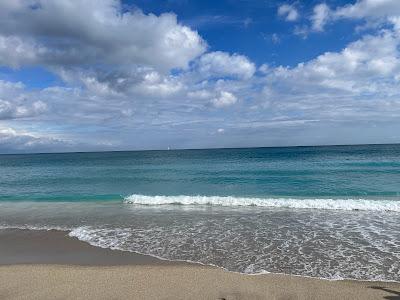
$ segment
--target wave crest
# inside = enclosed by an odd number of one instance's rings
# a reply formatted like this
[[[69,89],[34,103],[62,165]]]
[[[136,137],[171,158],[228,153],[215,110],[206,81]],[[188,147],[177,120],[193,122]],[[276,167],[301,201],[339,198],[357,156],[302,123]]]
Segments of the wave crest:
[[[131,204],[155,206],[160,205],[203,205],[231,207],[240,206],[274,207],[279,208],[310,209],[341,210],[383,211],[387,211],[400,212],[400,200],[385,199],[381,200],[373,199],[338,199],[316,198],[301,199],[291,198],[255,198],[224,196],[187,196],[183,195],[179,196],[150,196],[134,194],[124,198],[124,203]]]

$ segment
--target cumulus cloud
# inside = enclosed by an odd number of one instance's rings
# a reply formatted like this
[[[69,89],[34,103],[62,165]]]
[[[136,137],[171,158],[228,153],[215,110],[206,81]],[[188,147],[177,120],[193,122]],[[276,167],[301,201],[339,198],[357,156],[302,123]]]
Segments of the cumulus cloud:
[[[398,88],[400,71],[399,47],[400,41],[397,32],[390,30],[385,30],[376,35],[368,35],[355,42],[351,43],[340,52],[327,52],[308,62],[300,64],[293,68],[279,67],[270,71],[266,78],[266,84],[263,91],[263,98],[267,100],[268,108],[280,110],[281,114],[297,112],[295,113],[312,118],[316,116],[323,120],[378,120],[384,116],[387,120],[396,118],[400,116],[400,92]]]
[[[162,148],[167,144],[173,147],[244,146],[260,146],[261,140],[270,145],[289,144],[301,140],[302,133],[307,132],[305,143],[327,140],[316,138],[319,128],[333,132],[335,127],[346,135],[346,128],[357,128],[356,134],[364,132],[363,126],[385,120],[397,120],[400,116],[400,92],[398,87],[400,79],[400,19],[393,6],[380,6],[391,1],[362,1],[333,9],[322,3],[314,8],[311,28],[299,27],[305,31],[323,31],[327,24],[341,18],[379,20],[386,25],[348,44],[340,51],[323,53],[313,59],[291,66],[279,66],[272,62],[257,66],[247,56],[219,51],[207,52],[206,42],[194,30],[180,24],[174,14],[154,15],[122,8],[121,3],[115,0],[87,1],[7,0],[0,3],[0,66],[22,67],[36,65],[57,74],[65,84],[44,88],[31,88],[15,82],[0,81],[0,152],[24,151],[113,149]],[[281,10],[281,16],[292,22],[291,10]],[[210,131],[215,140],[208,139]]]
[[[40,100],[35,100],[34,98],[28,97],[24,94],[24,85],[20,83],[7,82],[3,80],[0,80],[0,120],[23,118],[27,118],[37,116],[46,112],[48,108],[46,103]]]
[[[70,72],[65,71],[61,74],[66,81],[71,82],[75,81],[84,85],[87,89],[96,94],[106,96],[114,96],[135,95],[143,97],[155,97],[153,96],[163,97],[173,95],[180,91],[183,87],[182,82],[178,80],[176,76],[161,73],[149,67],[141,67],[128,70],[114,70],[110,71],[106,70],[83,70],[78,72],[74,71]]]
[[[178,23],[176,15],[169,13],[158,16],[151,14],[145,14],[140,11],[124,11],[120,2],[115,0],[86,1],[16,0],[8,0],[0,2],[0,64],[15,67],[27,65],[43,65],[61,68],[94,64],[131,65],[142,65],[151,66],[159,70],[168,70],[172,68],[185,68],[191,60],[203,53],[206,49],[206,44],[197,32]]]
[[[399,44],[399,40],[396,33],[389,31],[385,31],[377,36],[367,36],[358,41],[354,42],[350,44],[340,52],[328,52],[306,63],[302,63],[294,68],[286,68],[280,67],[275,69],[273,74],[280,80],[290,81],[294,87],[300,84],[306,84],[312,87],[321,86],[338,90],[353,92],[389,92],[384,87],[391,83],[396,84],[400,70],[400,64],[398,48]]]
[[[326,24],[330,21],[336,21],[342,19],[346,19],[365,20],[370,25],[378,25],[383,23],[381,22],[392,22],[400,13],[400,8],[399,1],[395,0],[359,0],[352,4],[337,7],[334,9],[330,8],[324,3],[319,4],[314,7],[312,16],[311,17],[313,31],[323,31]]]
[[[230,55],[229,53],[218,51],[212,52],[202,55],[200,58],[197,65],[198,70],[202,75],[207,77],[212,76],[231,76],[240,78],[245,79],[252,77],[256,69],[255,65],[245,56],[236,54]]]
[[[400,14],[400,6],[398,0],[357,0],[355,4],[350,4],[337,8],[334,12],[335,17],[340,18],[359,18],[357,19],[366,18],[385,18],[391,16]]]
[[[3,100],[0,99],[0,120],[5,119],[23,118],[35,116],[44,112],[47,110],[47,106],[44,102],[40,101],[36,101],[29,105],[25,105]]]
[[[237,99],[235,95],[229,92],[225,91],[221,91],[217,97],[212,99],[212,102],[214,106],[218,108],[231,106],[237,102]]]
[[[285,18],[286,21],[292,22],[298,20],[299,16],[299,14],[297,10],[294,6],[295,5],[282,4],[284,5],[279,6],[278,11],[278,15],[284,18]]]

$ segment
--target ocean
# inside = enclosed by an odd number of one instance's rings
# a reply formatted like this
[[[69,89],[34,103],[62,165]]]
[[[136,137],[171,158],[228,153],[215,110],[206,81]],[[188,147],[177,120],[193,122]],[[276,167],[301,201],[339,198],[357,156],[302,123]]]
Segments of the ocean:
[[[188,261],[218,266],[231,271],[253,274],[272,272],[332,279],[386,280],[400,281],[400,145],[360,145],[344,146],[187,150],[0,155],[0,228],[55,229],[68,231],[70,235],[95,246],[136,252],[170,260]]]

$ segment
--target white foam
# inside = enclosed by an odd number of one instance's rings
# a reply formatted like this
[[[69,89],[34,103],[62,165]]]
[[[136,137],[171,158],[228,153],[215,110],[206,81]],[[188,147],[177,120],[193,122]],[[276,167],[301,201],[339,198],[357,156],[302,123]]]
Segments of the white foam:
[[[284,198],[253,198],[226,196],[150,196],[133,194],[125,198],[124,202],[128,204],[149,205],[200,205],[223,206],[247,206],[270,207],[286,208],[307,209],[343,210],[383,211],[387,211],[400,212],[400,200],[384,199],[380,200],[376,199],[342,199],[312,198],[306,199]]]
[[[53,226],[49,225],[50,226],[43,225],[39,226],[29,225],[0,225],[0,230],[11,229],[27,230],[40,231],[49,231],[53,230],[60,231],[68,231],[72,229],[68,227]]]
[[[68,235],[71,237],[75,237],[80,240],[89,243],[90,245],[102,248],[108,248],[110,249],[127,251],[127,249],[120,248],[119,245],[124,243],[131,234],[129,229],[117,228],[95,228],[88,226],[81,226],[83,227],[78,227],[71,230]]]

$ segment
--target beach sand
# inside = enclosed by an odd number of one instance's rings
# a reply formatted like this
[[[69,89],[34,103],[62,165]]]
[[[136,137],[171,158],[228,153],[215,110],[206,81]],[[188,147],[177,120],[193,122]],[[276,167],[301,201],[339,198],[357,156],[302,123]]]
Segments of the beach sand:
[[[349,281],[332,281],[294,276],[270,274],[252,276],[229,272],[216,268],[193,264],[164,261],[148,256],[115,250],[96,248],[74,238],[68,237],[67,232],[57,231],[8,230],[0,230],[0,299],[228,299],[374,299],[400,299],[400,283]]]

